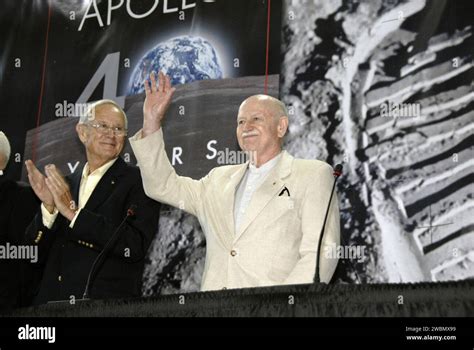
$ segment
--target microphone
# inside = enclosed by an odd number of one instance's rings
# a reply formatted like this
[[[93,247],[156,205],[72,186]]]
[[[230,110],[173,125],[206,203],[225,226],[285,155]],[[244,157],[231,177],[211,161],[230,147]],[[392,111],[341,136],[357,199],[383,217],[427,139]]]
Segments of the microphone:
[[[126,222],[128,218],[135,216],[135,211],[137,207],[134,203],[128,209],[125,217],[109,239],[104,247],[97,257],[94,261],[88,275],[87,281],[83,295],[83,299],[89,299],[90,290],[97,274],[108,253],[109,253],[112,248],[116,238],[121,229]]]
[[[328,215],[331,202],[333,196],[336,183],[337,180],[342,173],[342,168],[343,168],[342,164],[337,164],[333,170],[334,181],[331,192],[323,223],[320,234],[319,238],[317,254],[316,259],[316,269],[314,279],[314,283],[320,283],[320,258],[321,248],[323,240],[323,236],[325,231],[325,227]]]

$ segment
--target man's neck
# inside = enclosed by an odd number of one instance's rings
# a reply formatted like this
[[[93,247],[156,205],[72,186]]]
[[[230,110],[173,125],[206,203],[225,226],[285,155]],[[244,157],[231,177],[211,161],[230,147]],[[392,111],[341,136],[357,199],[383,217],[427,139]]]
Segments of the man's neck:
[[[87,161],[89,168],[89,174],[93,173],[96,170],[100,168],[112,160],[107,160],[89,159]]]
[[[276,157],[280,154],[282,150],[281,149],[277,149],[272,152],[269,153],[262,156],[260,156],[256,155],[256,161],[252,162],[255,167],[258,168]]]

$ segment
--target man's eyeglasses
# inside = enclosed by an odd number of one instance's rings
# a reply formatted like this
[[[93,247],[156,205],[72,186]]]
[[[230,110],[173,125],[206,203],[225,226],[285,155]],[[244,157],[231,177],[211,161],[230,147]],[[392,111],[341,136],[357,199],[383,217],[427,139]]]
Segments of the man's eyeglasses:
[[[85,124],[92,127],[98,132],[98,133],[103,135],[107,135],[110,129],[115,136],[122,137],[127,135],[127,130],[121,127],[113,127],[106,125],[108,124],[101,123],[97,123],[99,124]]]

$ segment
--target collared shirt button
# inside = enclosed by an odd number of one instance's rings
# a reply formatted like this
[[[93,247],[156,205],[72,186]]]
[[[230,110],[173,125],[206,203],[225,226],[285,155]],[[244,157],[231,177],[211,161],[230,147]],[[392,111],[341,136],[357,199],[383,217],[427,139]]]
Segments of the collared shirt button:
[[[60,274],[58,277],[58,281],[61,282],[62,281],[62,277]]]
[[[237,251],[235,250],[231,250],[230,255],[231,253],[231,256],[235,257],[237,255]]]

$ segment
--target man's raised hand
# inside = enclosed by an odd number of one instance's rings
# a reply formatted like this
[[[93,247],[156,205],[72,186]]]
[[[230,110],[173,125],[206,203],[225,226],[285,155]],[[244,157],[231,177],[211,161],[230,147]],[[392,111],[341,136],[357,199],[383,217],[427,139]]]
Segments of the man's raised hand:
[[[163,118],[171,102],[172,95],[176,89],[171,86],[170,78],[160,71],[158,75],[158,83],[156,80],[156,76],[153,71],[150,75],[150,80],[146,79],[144,83],[145,87],[146,96],[143,107],[144,117],[142,136],[145,137],[160,129]]]

